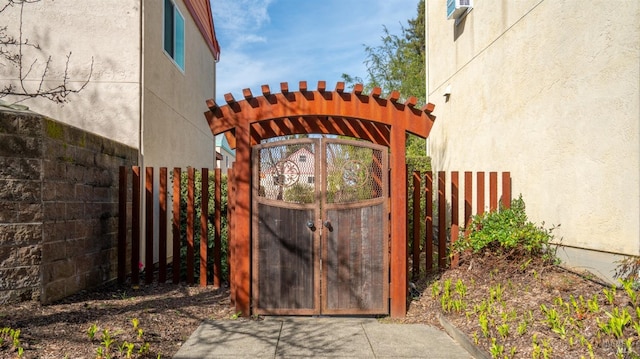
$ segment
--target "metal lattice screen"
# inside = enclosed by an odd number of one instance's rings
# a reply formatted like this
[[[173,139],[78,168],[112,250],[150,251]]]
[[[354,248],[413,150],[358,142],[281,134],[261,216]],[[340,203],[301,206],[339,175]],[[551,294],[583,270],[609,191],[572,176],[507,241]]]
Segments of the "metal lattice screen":
[[[378,198],[383,195],[382,186],[382,151],[370,148],[340,143],[329,143],[326,147],[326,177],[325,190],[328,203],[346,203]]]
[[[315,191],[316,173],[315,169],[316,153],[315,143],[305,143],[301,144],[289,144],[264,148],[260,150],[259,178],[260,184],[258,195],[265,198],[294,203],[313,203],[315,199]]]

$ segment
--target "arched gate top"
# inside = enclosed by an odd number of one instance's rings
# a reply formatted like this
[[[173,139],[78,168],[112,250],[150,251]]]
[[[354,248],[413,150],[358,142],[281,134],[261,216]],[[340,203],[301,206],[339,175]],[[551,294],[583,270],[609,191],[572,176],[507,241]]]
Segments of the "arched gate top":
[[[220,107],[213,99],[206,101],[210,111],[204,113],[214,135],[226,133],[231,146],[235,148],[234,130],[238,127],[250,128],[252,144],[258,143],[263,139],[285,135],[314,133],[343,135],[368,140],[375,143],[389,146],[391,127],[397,126],[411,133],[424,138],[428,136],[435,119],[431,114],[435,106],[430,103],[420,109],[415,107],[418,100],[413,96],[401,103],[399,91],[392,91],[387,98],[381,97],[381,89],[376,87],[368,95],[363,93],[363,84],[356,84],[351,92],[345,91],[345,82],[338,82],[334,91],[327,91],[326,81],[319,81],[316,90],[309,90],[306,81],[299,81],[299,91],[290,92],[288,83],[284,82],[280,84],[281,93],[272,94],[268,85],[262,85],[262,96],[254,97],[250,89],[243,89],[243,100],[237,101],[230,92],[224,96],[226,104]]]

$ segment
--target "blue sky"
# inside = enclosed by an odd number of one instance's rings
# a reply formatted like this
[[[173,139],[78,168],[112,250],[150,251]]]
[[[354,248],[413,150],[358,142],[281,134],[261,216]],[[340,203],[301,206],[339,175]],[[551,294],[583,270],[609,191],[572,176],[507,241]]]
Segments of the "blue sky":
[[[328,89],[333,90],[343,73],[364,78],[366,74],[364,45],[379,46],[384,24],[393,34],[401,34],[401,25],[406,27],[408,19],[416,17],[418,0],[212,0],[212,7],[216,34],[221,47],[221,59],[217,65],[216,102],[223,103],[224,94],[231,92],[236,99],[242,99],[242,89],[250,88],[255,97],[261,94],[260,85],[268,84],[274,94],[280,91],[280,82],[288,82],[290,90],[298,90],[298,81],[306,80],[310,89],[315,89],[319,80],[326,80]]]

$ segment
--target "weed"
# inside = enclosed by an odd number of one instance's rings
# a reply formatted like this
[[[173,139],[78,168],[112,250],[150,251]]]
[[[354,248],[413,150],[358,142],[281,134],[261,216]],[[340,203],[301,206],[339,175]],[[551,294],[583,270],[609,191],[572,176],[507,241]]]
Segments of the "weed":
[[[509,335],[509,325],[506,323],[500,324],[497,328],[498,333],[502,336],[503,339],[506,339]]]
[[[439,282],[435,282],[431,287],[431,290],[432,298],[435,298],[434,299],[438,297],[440,293],[440,284]]]
[[[462,280],[459,279],[456,283],[456,293],[461,297],[459,298],[463,298],[465,297],[467,292],[467,288],[462,281]]]
[[[488,338],[490,334],[489,329],[489,321],[486,313],[481,313],[478,317],[480,327],[483,335],[487,338]]]
[[[102,329],[102,334],[100,338],[100,344],[95,351],[97,358],[112,358],[112,347],[117,347],[119,354],[117,357],[133,358],[143,357],[150,352],[150,343],[144,341],[144,332],[142,328],[141,329],[139,319],[135,318],[131,320],[132,328],[139,342],[130,342],[126,340],[119,341],[117,337],[124,333],[120,331],[113,333],[107,328]],[[90,340],[93,341],[95,335],[99,330],[98,326],[94,322],[87,331]],[[160,354],[158,354],[157,358],[160,358]]]
[[[92,340],[94,339],[96,332],[97,334],[98,328],[96,323],[95,323],[91,325],[87,331],[89,339]]]
[[[623,334],[624,328],[631,322],[632,318],[627,309],[625,308],[621,311],[617,308],[613,308],[612,312],[605,312],[610,319],[605,323],[598,322],[599,327],[604,334],[612,335],[617,339],[621,339]]]
[[[609,290],[605,288],[603,290],[605,297],[609,303],[610,305],[614,305],[616,293],[616,287],[614,286],[612,286],[610,290]]]
[[[590,300],[588,302],[588,308],[591,313],[596,314],[600,311],[599,305],[598,302],[598,297],[595,293]]]
[[[528,326],[528,324],[526,320],[524,320],[520,322],[517,327],[517,333],[522,336],[523,335],[527,332]]]
[[[19,358],[23,357],[24,349],[21,344],[20,338],[21,330],[19,329],[15,329],[7,327],[3,327],[0,331],[0,350],[4,345],[6,341],[11,343],[10,345],[17,354],[18,359]]]
[[[497,358],[502,356],[504,351],[504,346],[499,344],[497,344],[497,340],[495,338],[491,338],[491,343],[490,352],[493,358]]]

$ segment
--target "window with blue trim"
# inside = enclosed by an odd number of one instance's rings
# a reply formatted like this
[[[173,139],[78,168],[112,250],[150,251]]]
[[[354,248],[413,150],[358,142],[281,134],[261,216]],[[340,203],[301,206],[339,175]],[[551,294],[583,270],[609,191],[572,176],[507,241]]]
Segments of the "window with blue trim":
[[[164,0],[164,50],[174,61],[177,66],[182,70],[184,69],[184,18],[178,9],[175,3],[171,0]]]

